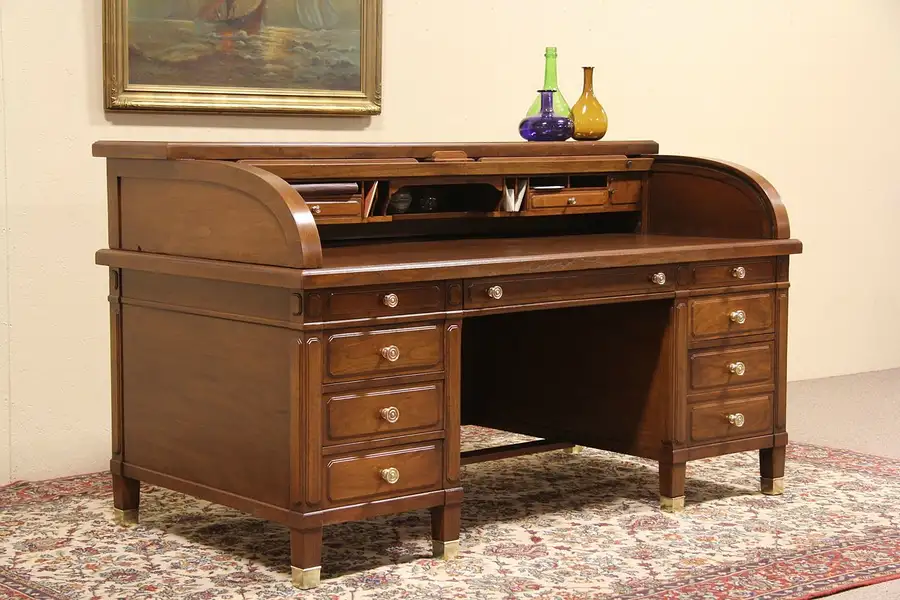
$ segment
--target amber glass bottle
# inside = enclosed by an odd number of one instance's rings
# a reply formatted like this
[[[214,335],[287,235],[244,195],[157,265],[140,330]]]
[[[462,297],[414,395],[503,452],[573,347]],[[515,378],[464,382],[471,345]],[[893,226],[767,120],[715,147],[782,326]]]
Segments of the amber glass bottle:
[[[599,140],[606,134],[608,127],[608,118],[605,110],[594,94],[593,87],[593,67],[584,67],[584,77],[583,92],[572,108],[572,116],[574,123],[574,132],[572,137],[577,140]]]

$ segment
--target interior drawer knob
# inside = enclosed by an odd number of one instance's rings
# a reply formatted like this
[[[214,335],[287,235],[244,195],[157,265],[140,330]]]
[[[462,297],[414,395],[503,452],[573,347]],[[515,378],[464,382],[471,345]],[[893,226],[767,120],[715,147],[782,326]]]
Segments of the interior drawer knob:
[[[650,278],[651,282],[658,285],[664,285],[666,282],[666,276],[664,272],[660,272],[653,274]]]
[[[744,266],[739,266],[732,269],[732,276],[737,279],[744,279],[746,276],[746,270]]]
[[[393,293],[388,294],[384,295],[383,300],[384,305],[390,308],[396,308],[399,304],[399,298],[397,294]]]
[[[730,313],[729,317],[731,321],[737,324],[744,324],[746,320],[746,314],[744,310],[737,310]]]
[[[577,204],[577,200],[576,197],[569,197],[567,200],[567,204],[570,205],[575,205]]]
[[[727,415],[728,422],[738,428],[742,427],[745,423],[745,416],[741,413],[735,413]]]
[[[396,362],[400,356],[400,352],[398,347],[394,345],[390,345],[381,349],[381,355],[387,360],[391,362]]]
[[[392,485],[398,483],[400,476],[399,472],[395,467],[391,467],[386,469],[381,470],[381,476],[384,481]]]
[[[321,213],[321,209],[320,205],[310,205],[310,210],[312,213],[317,215]]]
[[[503,290],[501,286],[495,285],[488,288],[487,292],[488,296],[495,300],[501,299],[503,295]]]
[[[400,416],[399,409],[395,407],[391,406],[392,407],[382,408],[380,412],[382,418],[387,422],[392,424],[398,422]]]
[[[744,363],[739,361],[729,364],[729,371],[737,376],[743,376],[746,371],[746,367]]]

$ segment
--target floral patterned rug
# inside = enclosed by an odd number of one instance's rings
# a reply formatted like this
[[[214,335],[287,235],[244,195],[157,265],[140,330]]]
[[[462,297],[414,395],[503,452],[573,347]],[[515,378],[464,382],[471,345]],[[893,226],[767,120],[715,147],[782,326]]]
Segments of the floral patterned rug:
[[[839,590],[900,577],[900,461],[807,445],[789,445],[786,495],[774,498],[759,494],[755,451],[688,463],[687,511],[674,515],[658,511],[657,472],[654,463],[590,449],[575,457],[560,451],[467,466],[464,470],[465,495],[460,558],[447,562],[432,559],[427,510],[326,527],[321,587],[303,593],[290,586],[288,529],[167,490],[144,485],[140,525],[126,530],[113,524],[109,476],[102,473],[36,483],[19,483],[0,489],[0,599],[272,599],[276,598],[343,599],[609,599],[793,599],[821,597]],[[520,441],[524,438],[478,428],[466,428],[464,439],[468,448]]]

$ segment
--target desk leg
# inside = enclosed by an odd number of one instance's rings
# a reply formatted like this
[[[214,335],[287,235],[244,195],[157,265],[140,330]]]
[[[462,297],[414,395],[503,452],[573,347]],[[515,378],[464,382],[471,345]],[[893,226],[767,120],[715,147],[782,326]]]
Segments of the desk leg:
[[[673,463],[659,462],[660,491],[660,505],[662,509],[668,512],[680,512],[684,510],[685,498],[685,485],[686,463]]]
[[[123,526],[137,525],[139,518],[140,482],[137,480],[114,474],[113,473],[112,478],[114,501],[114,513],[116,522]]]
[[[311,530],[292,529],[290,538],[291,544],[292,584],[301,589],[310,589],[315,587],[320,583],[322,537],[323,529],[319,527]]]
[[[785,446],[761,449],[759,452],[761,489],[762,493],[768,495],[782,495],[784,488],[785,454],[786,448]]]
[[[433,557],[450,560],[458,556],[459,546],[459,538],[461,514],[461,504],[452,504],[433,507],[431,511],[433,546]]]

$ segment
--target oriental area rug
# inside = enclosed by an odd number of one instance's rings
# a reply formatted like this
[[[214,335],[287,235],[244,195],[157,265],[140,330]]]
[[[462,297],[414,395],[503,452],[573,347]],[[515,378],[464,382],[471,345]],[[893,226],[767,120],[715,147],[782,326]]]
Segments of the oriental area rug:
[[[326,527],[321,586],[305,593],[290,586],[288,529],[229,509],[145,484],[142,489],[141,525],[125,529],[113,524],[109,476],[102,473],[36,483],[17,483],[0,490],[0,599],[103,599],[107,598],[205,600],[297,598],[322,599],[627,599],[681,600],[818,598],[841,590],[900,577],[900,461],[796,443],[789,446],[785,495],[765,497],[758,490],[756,453],[743,453],[688,463],[686,512],[671,515],[658,511],[657,468],[650,462],[586,448],[579,456],[559,451],[465,466],[460,557],[448,562],[432,559],[428,510]],[[528,439],[470,426],[463,436],[467,449]]]

